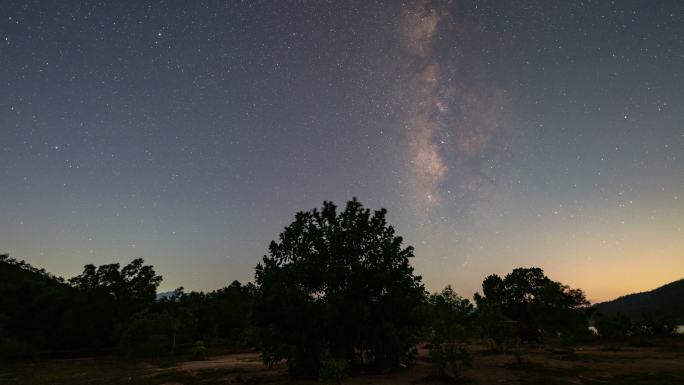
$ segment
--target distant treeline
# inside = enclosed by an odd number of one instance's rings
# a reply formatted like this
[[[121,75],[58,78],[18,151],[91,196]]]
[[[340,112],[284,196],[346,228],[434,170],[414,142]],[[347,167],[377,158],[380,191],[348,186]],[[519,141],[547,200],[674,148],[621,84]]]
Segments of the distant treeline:
[[[194,355],[203,355],[207,345],[220,345],[236,349],[258,349],[267,365],[286,359],[291,375],[298,377],[338,376],[357,367],[385,369],[412,362],[419,342],[429,343],[431,359],[438,373],[457,371],[458,362],[468,363],[467,342],[476,339],[489,342],[491,349],[506,349],[524,342],[566,343],[591,336],[589,321],[595,322],[601,335],[619,337],[645,330],[624,316],[596,314],[582,291],[549,279],[540,268],[517,268],[505,276],[491,275],[484,279],[481,292],[474,295],[474,304],[447,287],[439,293],[428,293],[410,264],[414,248],[402,245],[403,240],[386,221],[386,210],[370,211],[354,199],[341,212],[329,201],[321,209],[297,213],[294,221],[270,244],[268,253],[257,266],[254,283],[242,284],[236,281],[224,288],[207,293],[178,290],[157,299],[157,289],[163,278],[139,258],[128,264],[86,265],[81,274],[66,280],[4,255],[0,257],[0,355],[5,358],[19,358],[48,353],[88,355],[113,352],[130,358],[170,356],[189,346]],[[667,328],[651,328],[649,332],[667,332]]]
[[[245,332],[248,328],[255,288],[252,284],[242,285],[236,281],[222,289],[206,293],[198,292],[185,293],[179,288],[171,296],[157,300],[156,290],[163,277],[156,274],[152,266],[145,265],[142,259],[137,259],[122,267],[118,263],[99,266],[87,265],[81,274],[67,281],[3,254],[0,258],[0,354],[6,357],[53,353],[85,355],[116,351],[128,356],[147,356],[174,352],[177,347],[201,341],[238,347],[247,346],[249,342]]]

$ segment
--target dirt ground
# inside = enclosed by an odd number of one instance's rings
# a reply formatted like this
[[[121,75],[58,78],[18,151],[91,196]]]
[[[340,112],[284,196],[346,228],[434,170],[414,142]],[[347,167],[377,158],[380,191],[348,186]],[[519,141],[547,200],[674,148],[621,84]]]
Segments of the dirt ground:
[[[459,382],[486,385],[545,384],[633,384],[684,385],[684,341],[670,341],[649,346],[609,346],[597,344],[576,346],[573,353],[553,351],[541,345],[524,346],[521,366],[513,355],[489,353],[484,346],[472,346],[474,358],[472,367],[463,371],[462,378]],[[190,372],[212,369],[231,369],[236,372],[226,378],[227,383],[298,383],[287,380],[284,364],[268,370],[262,365],[257,354],[239,354],[214,357],[204,361],[194,361],[181,363],[177,369]],[[369,384],[381,385],[390,384],[432,384],[449,381],[439,380],[432,377],[426,349],[421,349],[418,360],[412,367],[386,374],[368,374],[354,376],[345,380],[344,384],[354,385]]]
[[[491,353],[482,346],[471,346],[473,354],[473,366],[463,371],[460,381],[451,381],[432,377],[426,349],[421,349],[416,364],[391,373],[354,375],[342,382],[349,385],[426,384],[455,383],[505,385],[607,385],[684,385],[684,339],[666,341],[614,344],[591,344],[575,346],[573,352],[554,351],[541,345],[529,345],[524,347],[521,365],[512,354]],[[121,361],[102,359],[52,360],[0,367],[0,385],[118,384],[192,385],[197,384],[315,384],[315,381],[292,381],[287,376],[284,364],[279,364],[270,369],[262,364],[256,352],[213,356],[201,361],[189,361],[177,362],[173,365],[120,363]]]

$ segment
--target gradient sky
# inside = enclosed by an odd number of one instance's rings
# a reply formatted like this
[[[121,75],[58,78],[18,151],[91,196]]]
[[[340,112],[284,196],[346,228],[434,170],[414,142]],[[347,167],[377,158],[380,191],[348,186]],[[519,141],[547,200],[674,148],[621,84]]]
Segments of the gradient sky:
[[[79,273],[85,263],[125,262],[141,256],[165,277],[161,289],[218,289],[234,279],[249,281],[267,246],[293,218],[296,211],[320,207],[324,199],[342,205],[354,195],[369,208],[388,208],[390,221],[415,249],[414,266],[432,292],[450,283],[463,296],[471,296],[488,273],[504,274],[519,266],[540,266],[554,279],[584,289],[592,301],[656,287],[684,275],[684,1],[306,1],[2,1],[0,13],[0,250],[67,278]]]

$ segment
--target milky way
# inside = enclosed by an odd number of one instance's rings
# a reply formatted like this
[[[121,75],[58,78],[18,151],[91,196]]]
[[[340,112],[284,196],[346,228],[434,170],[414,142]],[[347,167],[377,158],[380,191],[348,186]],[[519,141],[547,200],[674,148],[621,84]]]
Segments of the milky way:
[[[419,202],[423,202],[430,208],[441,201],[440,187],[448,171],[438,140],[440,133],[443,128],[440,119],[443,109],[440,98],[442,90],[440,67],[434,57],[435,39],[439,22],[443,15],[441,11],[431,6],[426,2],[420,2],[408,8],[403,14],[402,29],[409,70],[405,80],[406,84],[405,128],[408,132],[410,144],[411,160],[416,176],[414,184]]]
[[[409,143],[411,171],[414,175],[414,201],[419,207],[431,210],[443,202],[445,191],[455,199],[462,199],[467,195],[475,197],[477,201],[490,199],[495,188],[493,175],[494,157],[487,157],[493,140],[503,124],[505,94],[483,81],[472,80],[477,75],[460,65],[463,59],[458,45],[467,35],[472,26],[450,14],[452,3],[419,1],[406,8],[402,16],[400,31],[407,63],[407,70],[400,79],[403,83],[404,101],[404,125]],[[455,41],[455,45],[446,46],[449,60],[438,59],[445,48],[438,44],[447,33]]]

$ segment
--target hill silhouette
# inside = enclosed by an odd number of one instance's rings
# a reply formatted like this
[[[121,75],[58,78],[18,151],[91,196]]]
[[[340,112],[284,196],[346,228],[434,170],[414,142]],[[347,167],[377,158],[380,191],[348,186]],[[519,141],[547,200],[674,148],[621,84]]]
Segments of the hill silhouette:
[[[610,315],[619,313],[627,316],[635,320],[647,321],[652,320],[656,320],[663,321],[675,324],[684,324],[684,279],[680,279],[650,291],[631,294],[620,297],[614,300],[601,303],[595,305],[601,313]]]
[[[64,280],[49,273],[42,269],[38,269],[22,261],[18,261],[6,255],[0,255],[0,354],[22,354],[34,348],[38,350],[64,348],[64,338],[70,330],[60,327],[56,321],[65,315],[65,309],[71,304],[70,300],[74,295],[74,291]]]
[[[66,286],[63,279],[55,276],[42,269],[38,269],[23,261],[18,261],[5,254],[0,254],[0,281],[0,288],[7,290],[16,286],[21,286],[23,290],[28,286],[48,286],[58,288],[62,288]]]

